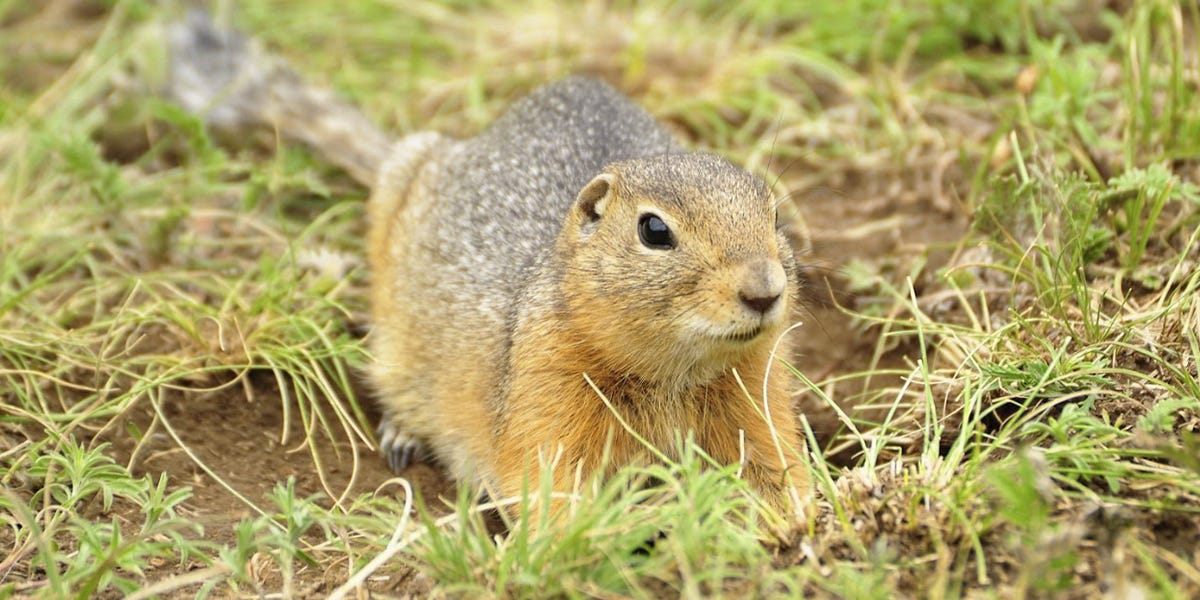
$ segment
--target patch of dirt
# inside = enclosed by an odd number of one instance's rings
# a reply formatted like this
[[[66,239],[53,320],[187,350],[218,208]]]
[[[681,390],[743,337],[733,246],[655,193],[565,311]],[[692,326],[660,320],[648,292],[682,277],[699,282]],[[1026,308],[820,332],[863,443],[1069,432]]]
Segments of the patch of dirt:
[[[858,311],[876,299],[859,297],[852,293],[841,269],[851,260],[863,261],[889,271],[904,272],[924,256],[928,259],[927,272],[947,260],[950,249],[967,231],[966,214],[939,209],[931,194],[913,196],[909,190],[889,184],[886,172],[841,176],[833,183],[793,194],[809,230],[812,251],[806,262],[809,268],[805,305],[801,311],[802,329],[791,335],[796,347],[795,363],[813,382],[870,369],[879,341],[877,333],[855,322],[842,308]],[[900,384],[900,378],[876,377],[869,382],[848,382],[832,396],[851,417],[870,420],[884,411],[859,408],[859,401],[871,390]],[[797,396],[798,410],[807,417],[820,441],[829,442],[840,430],[839,419],[833,410],[804,389]],[[906,368],[917,349],[902,343],[885,349],[878,358],[877,368]],[[961,185],[959,181],[947,180],[946,185]]]
[[[248,401],[245,387],[235,385],[215,392],[177,392],[163,402],[163,414],[188,450],[239,494],[270,513],[275,510],[267,495],[279,484],[293,478],[298,499],[319,495],[318,505],[331,507],[333,497],[344,495],[349,498],[378,489],[397,474],[409,480],[435,512],[443,505],[437,498],[455,499],[455,486],[436,465],[418,463],[395,475],[382,458],[361,444],[352,445],[344,435],[335,440],[316,434],[313,446],[320,463],[319,471],[304,439],[304,428],[295,405],[286,416],[274,378],[262,372],[248,375],[254,399]],[[222,484],[209,475],[159,426],[149,433],[149,442],[139,449],[126,427],[131,425],[147,433],[156,414],[148,402],[136,407],[101,437],[112,444],[115,460],[125,464],[136,450],[135,475],[167,473],[172,483],[190,485],[194,495],[184,503],[183,515],[204,527],[203,539],[223,545],[236,543],[236,525],[257,514]],[[323,597],[348,578],[344,564],[313,567],[298,561],[294,584],[302,597]],[[371,580],[373,589],[425,589],[429,584],[413,570],[406,567],[391,572],[389,578]],[[264,591],[282,588],[280,574],[265,560],[256,575]],[[181,569],[170,562],[151,569],[148,581],[167,578]],[[136,522],[142,520],[137,507],[127,507],[124,516],[118,506],[117,517]],[[400,487],[393,487],[381,493],[401,495]],[[280,440],[286,422],[290,431],[287,441]],[[327,406],[327,419],[337,422]],[[374,421],[378,419],[373,410],[366,410]],[[178,593],[195,592],[195,587]]]

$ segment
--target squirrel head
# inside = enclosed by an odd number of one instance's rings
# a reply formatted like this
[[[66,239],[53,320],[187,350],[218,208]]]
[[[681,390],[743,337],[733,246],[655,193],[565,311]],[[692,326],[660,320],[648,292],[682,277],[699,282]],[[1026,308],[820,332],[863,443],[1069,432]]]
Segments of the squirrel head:
[[[778,224],[775,202],[766,183],[715,154],[681,153],[613,163],[584,187],[574,202],[559,239],[559,254],[564,260],[561,290],[574,329],[610,369],[669,386],[702,383],[751,356],[764,360],[790,315],[798,280],[793,253]]]

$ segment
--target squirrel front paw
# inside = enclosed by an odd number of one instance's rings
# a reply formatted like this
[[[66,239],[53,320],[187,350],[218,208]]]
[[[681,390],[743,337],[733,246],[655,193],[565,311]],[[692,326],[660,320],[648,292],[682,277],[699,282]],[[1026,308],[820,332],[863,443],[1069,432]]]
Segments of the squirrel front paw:
[[[414,462],[422,460],[427,454],[427,450],[423,442],[405,432],[393,419],[385,417],[378,430],[381,451],[393,471],[398,473]]]

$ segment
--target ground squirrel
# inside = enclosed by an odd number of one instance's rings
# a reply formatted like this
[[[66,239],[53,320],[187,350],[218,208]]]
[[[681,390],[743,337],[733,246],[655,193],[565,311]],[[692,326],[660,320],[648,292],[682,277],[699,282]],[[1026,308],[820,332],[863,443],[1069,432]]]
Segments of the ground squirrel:
[[[649,460],[650,453],[622,428],[614,411],[645,439],[669,455],[680,432],[693,432],[697,443],[722,464],[743,463],[745,477],[774,505],[786,503],[786,475],[805,491],[808,477],[799,463],[804,447],[789,398],[787,370],[771,362],[787,353],[785,330],[797,296],[797,264],[779,223],[774,199],[766,183],[717,155],[685,151],[660,124],[609,85],[576,76],[539,88],[475,138],[455,140],[427,131],[393,142],[350,105],[306,84],[280,61],[270,58],[250,41],[196,14],[170,32],[173,54],[171,94],[218,127],[273,126],[286,136],[308,143],[373,188],[368,207],[372,326],[368,339],[375,360],[370,372],[384,411],[380,444],[395,468],[402,468],[424,447],[456,477],[511,496],[538,477],[531,469],[556,456],[555,489],[567,488],[577,465],[590,474],[608,447],[612,467]]]

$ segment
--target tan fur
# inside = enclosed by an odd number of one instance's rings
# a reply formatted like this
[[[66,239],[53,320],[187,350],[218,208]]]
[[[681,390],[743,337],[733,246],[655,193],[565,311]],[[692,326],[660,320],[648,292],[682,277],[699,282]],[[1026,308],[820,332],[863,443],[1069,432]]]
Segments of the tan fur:
[[[743,463],[745,476],[773,505],[784,507],[785,471],[803,495],[809,486],[804,468],[796,468],[804,451],[787,389],[789,376],[781,364],[771,370],[765,407],[760,394],[772,348],[786,323],[778,318],[750,344],[725,344],[696,339],[685,360],[672,361],[675,323],[650,314],[625,313],[620,318],[646,332],[645,338],[630,338],[627,328],[614,328],[610,319],[646,298],[626,297],[624,308],[597,294],[625,273],[577,270],[590,254],[601,257],[625,250],[637,240],[628,234],[639,213],[648,207],[669,214],[650,197],[621,197],[621,166],[612,166],[602,182],[606,223],[585,246],[575,234],[584,218],[578,207],[568,217],[557,242],[556,290],[535,282],[522,314],[533,315],[510,330],[507,326],[472,330],[475,344],[449,344],[457,350],[432,364],[417,364],[406,358],[421,353],[410,345],[461,333],[422,328],[410,302],[408,241],[416,228],[427,226],[427,203],[438,202],[436,142],[419,167],[411,160],[413,143],[405,140],[399,160],[385,164],[379,187],[371,199],[369,252],[372,272],[374,373],[385,406],[395,414],[406,433],[427,441],[455,476],[493,486],[506,497],[538,482],[537,465],[559,458],[553,476],[556,491],[568,491],[580,465],[585,475],[595,472],[607,450],[610,468],[651,461],[651,453],[621,426],[617,413],[645,440],[669,454],[677,435],[693,431],[697,443],[722,464]],[[709,292],[691,299],[696,314],[712,321],[735,309],[749,264],[778,263],[792,252],[765,217],[771,206],[763,203],[763,223],[758,239],[732,253],[728,243],[711,244],[694,259],[711,264]],[[444,374],[427,396],[415,395],[392,384],[394,376],[426,368]],[[723,215],[710,215],[698,221],[710,229],[681,230],[678,235],[694,240],[721,239]],[[513,352],[506,372],[494,370],[496,348],[510,342]],[[494,414],[487,399],[507,384],[502,413]],[[787,343],[779,344],[780,356],[787,356]],[[738,201],[763,202],[760,198],[734,198]],[[422,272],[438,266],[416,265]],[[612,403],[610,410],[596,389]]]
[[[352,106],[308,84],[291,69],[236,32],[221,28],[199,12],[171,28],[172,96],[217,128],[273,127],[285,138],[308,144],[374,189],[368,207],[372,326],[369,341],[375,360],[370,372],[384,410],[381,445],[397,467],[406,464],[416,449],[424,446],[458,479],[474,481],[511,496],[539,478],[535,467],[557,456],[556,489],[565,492],[578,469],[585,475],[598,471],[606,449],[611,449],[610,469],[651,460],[653,454],[624,429],[618,416],[651,445],[669,455],[679,435],[689,434],[720,463],[741,463],[746,478],[774,504],[783,507],[785,472],[806,497],[804,449],[787,393],[789,377],[781,364],[772,369],[761,398],[771,353],[795,308],[798,272],[788,227],[776,223],[775,205],[765,183],[717,156],[686,152],[663,126],[601,81],[572,77],[543,87],[518,103],[479,136],[461,141],[423,132],[395,141]],[[671,244],[641,240],[641,219],[649,215],[671,231]],[[779,357],[789,356],[787,343],[779,343]]]

